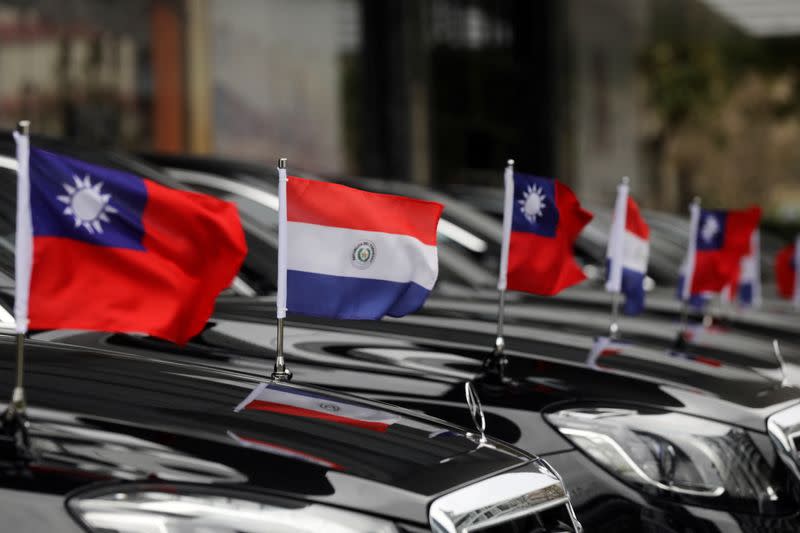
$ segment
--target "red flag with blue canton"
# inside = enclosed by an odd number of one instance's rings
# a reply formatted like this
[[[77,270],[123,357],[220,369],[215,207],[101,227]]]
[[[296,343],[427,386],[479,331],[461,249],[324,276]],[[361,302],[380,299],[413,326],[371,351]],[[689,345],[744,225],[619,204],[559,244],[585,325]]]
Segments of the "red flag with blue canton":
[[[213,309],[217,295],[230,284],[240,267],[247,250],[237,209],[233,204],[199,193],[173,190],[148,179],[31,147],[29,157],[30,207],[32,262],[27,313],[29,329],[55,329],[62,328],[146,333],[182,344],[202,330]]]
[[[559,181],[515,172],[513,176],[514,189],[507,275],[507,288],[542,295],[554,295],[566,288],[583,281],[586,277],[572,254],[574,242],[581,231],[591,220],[593,215],[584,209],[571,189]]]
[[[698,294],[705,291],[719,292],[728,284],[734,282],[738,274],[741,259],[751,251],[751,236],[759,223],[762,211],[757,206],[742,210],[709,210],[701,209],[695,239],[695,257],[691,288],[691,294]]]

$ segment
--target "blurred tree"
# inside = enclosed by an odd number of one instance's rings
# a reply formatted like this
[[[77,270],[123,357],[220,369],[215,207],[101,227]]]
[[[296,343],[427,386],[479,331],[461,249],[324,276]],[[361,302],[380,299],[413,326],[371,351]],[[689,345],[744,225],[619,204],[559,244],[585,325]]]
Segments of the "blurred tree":
[[[782,183],[797,183],[800,160],[792,146],[800,142],[800,96],[796,62],[800,49],[800,38],[758,39],[746,35],[706,9],[700,2],[682,0],[678,3],[656,0],[653,4],[653,40],[642,52],[640,67],[648,102],[654,115],[646,142],[653,162],[652,172],[658,177],[659,207],[683,210],[693,195],[702,194],[705,204],[733,206],[749,203],[774,203],[772,191]]]

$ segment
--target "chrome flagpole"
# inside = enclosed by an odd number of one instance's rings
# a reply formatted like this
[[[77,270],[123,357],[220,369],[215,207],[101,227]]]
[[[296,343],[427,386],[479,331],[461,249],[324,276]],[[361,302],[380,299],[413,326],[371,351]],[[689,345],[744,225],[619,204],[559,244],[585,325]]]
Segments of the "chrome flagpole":
[[[514,160],[510,158],[504,171],[504,205],[503,228],[500,263],[497,287],[499,294],[497,321],[497,331],[494,349],[490,358],[483,365],[488,369],[496,370],[502,376],[506,361],[504,354],[505,345],[503,328],[504,324],[505,298],[506,294],[508,262],[511,229],[513,212],[514,182],[513,174]]]
[[[608,280],[605,288],[612,293],[611,322],[609,328],[609,334],[612,339],[618,339],[620,334],[619,327],[619,308],[621,292],[624,246],[624,235],[627,216],[627,206],[630,179],[626,176],[622,178],[618,189],[609,241],[609,267]]]
[[[689,238],[687,248],[687,255],[684,276],[684,281],[681,293],[682,299],[681,328],[684,333],[688,327],[688,321],[689,303],[691,296],[691,286],[693,281],[695,266],[696,245],[700,214],[701,200],[699,196],[695,196],[690,206],[690,225]]]
[[[32,226],[30,209],[29,148],[30,121],[25,120],[18,122],[18,129],[13,133],[16,142],[17,172],[17,194],[15,276],[15,299],[14,310],[16,334],[16,379],[10,403],[4,415],[7,433],[16,435],[17,449],[24,452],[28,447],[26,401],[24,382],[25,336],[28,324],[28,301],[32,260]]]
[[[287,308],[286,304],[287,250],[287,201],[286,197],[287,177],[287,158],[280,158],[277,167],[278,173],[279,219],[278,252],[278,276],[276,306],[277,329],[276,350],[276,359],[271,377],[275,380],[282,381],[289,381],[292,377],[291,371],[286,368],[284,356],[284,323]]]

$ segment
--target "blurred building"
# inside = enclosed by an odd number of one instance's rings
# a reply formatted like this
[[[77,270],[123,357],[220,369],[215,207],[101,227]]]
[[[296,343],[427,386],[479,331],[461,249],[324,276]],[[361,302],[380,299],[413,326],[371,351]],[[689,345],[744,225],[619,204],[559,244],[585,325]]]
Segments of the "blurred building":
[[[513,157],[521,170],[566,180],[589,204],[610,206],[620,176],[630,175],[636,196],[646,205],[680,211],[694,194],[702,194],[709,205],[734,206],[758,201],[779,217],[800,216],[800,158],[794,148],[800,140],[800,94],[794,60],[799,50],[793,3],[775,0],[387,0],[0,0],[0,125],[9,128],[23,116],[32,119],[35,131],[130,149],[223,154],[272,163],[279,155],[288,157],[292,168],[323,174],[359,174],[407,180],[444,187],[455,183],[498,186],[505,159]]]

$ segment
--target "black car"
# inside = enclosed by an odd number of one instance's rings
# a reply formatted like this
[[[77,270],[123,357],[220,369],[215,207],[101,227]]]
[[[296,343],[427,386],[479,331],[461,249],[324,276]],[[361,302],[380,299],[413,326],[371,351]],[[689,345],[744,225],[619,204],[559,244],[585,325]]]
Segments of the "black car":
[[[586,332],[545,324],[534,332],[530,323],[508,325],[506,374],[485,371],[484,363],[495,326],[490,321],[459,317],[461,302],[445,313],[428,313],[396,321],[345,324],[295,319],[287,331],[287,351],[292,369],[303,383],[321,384],[396,403],[456,422],[470,423],[463,407],[463,380],[474,382],[486,407],[488,432],[530,450],[540,450],[564,468],[582,520],[594,531],[726,531],[733,527],[756,532],[773,526],[776,531],[796,531],[798,524],[797,476],[793,474],[791,448],[781,444],[791,432],[800,395],[796,388],[782,382],[778,363],[719,358],[717,364],[636,344],[593,353],[593,340]],[[265,375],[275,354],[267,347],[274,334],[274,301],[240,300],[221,302],[209,327],[184,349],[151,338],[93,333],[45,332],[43,338],[58,338],[89,347],[107,347],[152,358],[163,352],[191,364],[202,361],[227,369]],[[733,461],[741,451],[743,460]]]
[[[496,290],[483,288],[496,284],[497,262],[489,259],[499,253],[499,227],[497,222],[448,196],[408,184],[355,178],[341,181],[349,185],[388,193],[416,195],[446,204],[445,214],[446,224],[440,224],[439,239],[440,278],[436,287],[437,293],[461,298],[468,302],[480,300],[497,301]],[[148,160],[164,166],[169,178],[182,184],[235,202],[249,220],[257,221],[273,235],[272,240],[262,240],[257,252],[252,250],[245,265],[257,261],[263,265],[276,257],[274,237],[277,233],[277,198],[274,171],[260,164],[222,158],[147,154]],[[650,269],[658,284],[673,284],[686,244],[673,242],[684,223],[679,217],[656,212],[647,212],[653,231]],[[723,323],[755,333],[786,339],[795,338],[800,332],[800,322],[796,320],[795,313],[771,299],[764,304],[769,308],[768,312],[753,309],[741,310],[730,306],[725,312]],[[609,309],[612,297],[591,284],[567,289],[556,298],[541,298],[520,293],[508,293],[507,299],[523,302],[547,303],[561,308],[582,307]],[[598,218],[584,230],[575,252],[591,266],[605,256],[609,211],[600,210]],[[674,287],[661,287],[648,294],[645,314],[661,318],[673,319],[681,315],[681,304],[676,300]],[[247,267],[248,275],[253,277],[255,286],[268,289],[259,293],[264,294],[274,291],[274,266],[260,271]],[[692,310],[690,314],[695,322],[704,319],[702,313]],[[768,250],[762,258],[766,262],[770,256]],[[600,271],[594,267],[594,276],[600,276]],[[771,269],[763,266],[764,273]]]
[[[484,407],[487,434],[540,453],[564,478],[577,514],[587,531],[743,531],[797,531],[800,526],[800,462],[792,437],[800,428],[800,389],[783,381],[777,361],[751,359],[691,357],[630,343],[593,351],[592,337],[566,328],[530,332],[530,327],[507,327],[505,373],[501,375],[485,370],[492,323],[417,315],[411,320],[336,323],[298,318],[288,321],[285,338],[287,362],[299,383],[309,383],[395,404],[460,424],[471,424],[470,415],[463,407],[463,382],[473,382]],[[149,357],[169,356],[190,365],[201,364],[262,377],[272,369],[275,322],[269,318],[275,302],[223,297],[207,329],[183,348],[149,337],[84,332],[43,332],[43,338]]]
[[[561,481],[545,462],[506,444],[417,413],[313,387],[266,380],[197,360],[189,362],[163,352],[154,357],[70,346],[50,341],[28,340],[25,378],[29,402],[27,430],[5,421],[0,440],[0,511],[4,531],[126,533],[379,531],[384,532],[459,531],[487,528],[493,531],[578,531]],[[13,375],[13,337],[0,335],[0,389],[11,391]]]

